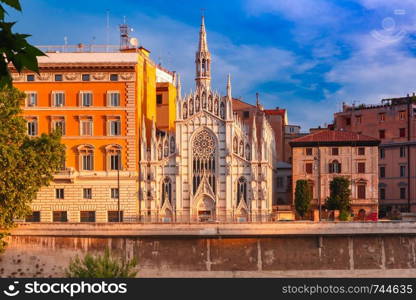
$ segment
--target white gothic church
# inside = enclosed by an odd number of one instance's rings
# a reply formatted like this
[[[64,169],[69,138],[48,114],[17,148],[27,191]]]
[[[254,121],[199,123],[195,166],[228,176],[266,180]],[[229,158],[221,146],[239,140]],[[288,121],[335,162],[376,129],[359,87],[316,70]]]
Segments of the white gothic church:
[[[230,76],[227,81],[226,95],[222,96],[211,88],[211,55],[208,48],[204,19],[203,16],[199,36],[199,44],[195,59],[196,69],[196,90],[190,94],[181,98],[181,84],[177,77],[177,90],[175,131],[158,134],[154,121],[151,131],[151,139],[147,141],[144,121],[142,129],[140,171],[140,213],[145,219],[158,222],[207,222],[211,221],[230,222],[260,221],[272,212],[276,158],[275,134],[260,104],[250,120],[243,119],[233,108],[233,102],[238,101],[232,98]]]

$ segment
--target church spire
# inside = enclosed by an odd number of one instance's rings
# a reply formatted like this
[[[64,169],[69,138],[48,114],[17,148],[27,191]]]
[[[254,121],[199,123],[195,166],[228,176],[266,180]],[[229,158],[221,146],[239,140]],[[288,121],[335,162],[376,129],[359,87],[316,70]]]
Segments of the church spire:
[[[202,15],[201,18],[201,23],[199,37],[199,46],[198,51],[201,52],[209,52],[208,47],[206,35],[205,23],[204,19],[204,15]]]
[[[227,83],[226,90],[228,99],[231,99],[232,98],[231,89],[231,78],[229,73],[227,79]]]
[[[210,71],[211,57],[210,53],[208,49],[207,39],[205,25],[204,16],[202,16],[201,21],[201,25],[199,35],[199,41],[198,50],[196,53],[195,63],[196,65],[196,85],[197,89],[201,87],[208,89],[210,88]]]

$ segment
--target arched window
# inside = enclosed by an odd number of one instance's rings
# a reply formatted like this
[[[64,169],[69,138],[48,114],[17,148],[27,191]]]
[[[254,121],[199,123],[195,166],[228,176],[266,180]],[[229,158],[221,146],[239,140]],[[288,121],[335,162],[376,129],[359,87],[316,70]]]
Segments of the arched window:
[[[204,129],[195,136],[192,144],[193,150],[193,162],[192,166],[193,180],[193,193],[195,194],[204,176],[207,178],[210,185],[215,194],[216,188],[216,160],[215,156],[216,152],[216,143],[214,138],[208,130]]]
[[[187,103],[184,103],[183,106],[183,119],[186,119],[187,117]]]
[[[191,98],[189,101],[189,114],[190,116],[193,115],[194,111],[193,99]]]
[[[217,115],[218,115],[219,109],[219,103],[217,97],[214,102],[214,114]]]
[[[163,145],[159,144],[158,149],[158,159],[161,160],[163,156],[163,151],[162,146]]]
[[[221,102],[220,107],[220,117],[223,119],[225,119],[225,107],[224,102]]]
[[[161,188],[162,190],[161,201],[161,205],[162,207],[167,200],[172,206],[172,186],[170,178],[167,177],[163,180]]]
[[[169,146],[167,138],[164,143],[164,157],[167,157],[169,154]]]
[[[202,61],[202,72],[204,76],[206,72],[206,62],[204,58]]]
[[[175,152],[176,145],[175,144],[175,140],[173,136],[170,138],[170,152],[171,154]]]
[[[335,160],[330,163],[329,164],[329,173],[341,173],[341,164],[336,160]]]
[[[237,205],[239,205],[240,201],[244,201],[247,205],[247,183],[245,178],[244,177],[240,177],[238,181],[237,194]]]
[[[238,141],[237,137],[234,137],[233,142],[233,152],[237,154],[238,154]]]
[[[117,145],[109,145],[105,147],[106,151],[107,161],[107,170],[120,170],[122,169],[121,150],[121,146]]]
[[[213,97],[211,94],[208,99],[208,109],[211,113],[212,112],[213,98]]]
[[[199,112],[200,110],[200,101],[199,96],[196,96],[195,103],[195,113]]]
[[[90,171],[94,170],[94,147],[91,145],[80,145],[79,147],[78,145],[79,163],[79,169],[83,171]]]
[[[246,159],[249,160],[251,159],[250,151],[250,147],[249,144],[246,144],[245,151]]]
[[[242,140],[241,139],[239,146],[239,154],[240,156],[244,156],[244,144]]]
[[[202,108],[205,109],[206,109],[207,105],[207,101],[206,94],[204,91],[202,94]]]

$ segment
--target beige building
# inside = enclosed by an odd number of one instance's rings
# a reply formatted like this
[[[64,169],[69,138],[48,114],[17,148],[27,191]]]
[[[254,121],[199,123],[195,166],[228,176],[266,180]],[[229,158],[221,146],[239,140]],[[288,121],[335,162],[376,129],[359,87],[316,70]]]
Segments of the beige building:
[[[341,176],[348,177],[351,181],[351,204],[354,215],[357,215],[360,210],[364,209],[366,213],[374,212],[378,212],[378,150],[379,140],[371,137],[351,132],[330,130],[326,129],[295,139],[291,141],[293,162],[292,174],[293,194],[296,186],[296,181],[301,179],[309,181],[313,192],[313,200],[312,204],[315,208],[325,204],[325,200],[330,194],[330,183],[334,177]]]
[[[343,111],[339,112],[334,115],[334,127],[338,130],[347,130],[367,135],[381,140],[379,151],[379,187],[380,215],[383,215],[393,210],[399,210],[403,212],[416,211],[416,168],[414,166],[416,162],[416,104],[413,97],[408,97],[389,99],[384,99],[380,105],[367,105],[353,106],[343,105]]]

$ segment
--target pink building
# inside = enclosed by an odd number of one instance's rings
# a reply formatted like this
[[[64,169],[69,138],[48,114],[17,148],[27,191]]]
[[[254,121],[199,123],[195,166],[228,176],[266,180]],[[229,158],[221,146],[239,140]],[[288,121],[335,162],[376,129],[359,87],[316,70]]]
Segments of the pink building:
[[[380,215],[382,216],[393,210],[399,210],[403,212],[416,211],[416,161],[416,104],[415,97],[408,97],[389,99],[383,99],[380,105],[367,105],[353,106],[343,105],[343,111],[334,114],[334,127],[337,129],[342,129],[374,137],[381,140],[379,151],[379,189]]]

